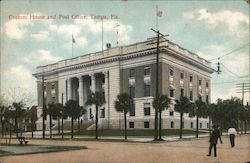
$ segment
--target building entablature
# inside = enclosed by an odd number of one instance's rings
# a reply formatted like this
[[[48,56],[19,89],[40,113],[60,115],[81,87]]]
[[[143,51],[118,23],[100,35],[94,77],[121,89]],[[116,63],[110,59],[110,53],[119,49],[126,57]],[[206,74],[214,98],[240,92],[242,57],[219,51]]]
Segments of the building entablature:
[[[37,67],[37,72],[33,75],[37,77],[44,75],[48,76],[49,75],[57,74],[61,72],[76,70],[103,64],[109,64],[113,62],[117,62],[127,60],[144,56],[156,54],[156,47],[151,45],[151,46],[147,45],[148,41],[125,46],[107,49],[101,52],[94,53],[70,59],[60,61],[56,63],[44,66]],[[160,53],[170,54],[172,56],[182,60],[200,68],[210,73],[214,72],[209,62],[199,57],[195,54],[171,42],[161,42],[160,45]]]

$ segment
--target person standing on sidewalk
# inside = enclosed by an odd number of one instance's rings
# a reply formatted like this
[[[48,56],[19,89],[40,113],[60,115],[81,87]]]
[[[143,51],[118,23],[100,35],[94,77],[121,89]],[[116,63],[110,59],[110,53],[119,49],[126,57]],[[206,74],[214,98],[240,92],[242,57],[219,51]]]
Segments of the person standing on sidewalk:
[[[209,143],[210,141],[209,154],[206,156],[211,156],[212,148],[214,148],[214,157],[218,156],[217,155],[217,143],[219,138],[222,145],[221,137],[220,136],[220,132],[216,125],[213,125],[212,128],[212,132],[210,136]]]
[[[232,149],[235,145],[235,137],[237,134],[237,132],[235,128],[234,127],[230,127],[228,130],[228,133],[231,145]]]

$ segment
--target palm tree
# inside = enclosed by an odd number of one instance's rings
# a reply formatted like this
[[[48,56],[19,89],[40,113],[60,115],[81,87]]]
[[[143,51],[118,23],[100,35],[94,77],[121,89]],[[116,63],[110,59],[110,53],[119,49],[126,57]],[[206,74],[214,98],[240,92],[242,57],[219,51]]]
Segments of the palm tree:
[[[38,118],[37,117],[37,112],[35,108],[31,108],[31,109],[26,111],[26,116],[25,114],[26,118],[27,118],[31,120],[31,126],[32,138],[35,136],[33,134],[35,123],[36,122]]]
[[[0,105],[0,114],[1,128],[1,134],[3,138],[4,134],[4,121],[3,119],[4,115],[5,110],[6,112],[7,107],[1,104]]]
[[[198,138],[199,126],[199,118],[206,118],[208,115],[209,114],[207,105],[206,104],[206,103],[200,100],[196,100],[195,103],[195,109],[194,109],[190,112],[189,116],[192,117],[196,116],[196,138]]]
[[[74,136],[74,121],[79,115],[81,111],[80,112],[80,107],[77,101],[73,100],[70,100],[66,102],[65,107],[65,111],[67,116],[71,117],[71,137],[73,140]]]
[[[158,97],[154,98],[153,105],[154,108],[158,108],[159,114],[159,140],[163,140],[162,137],[162,111],[166,109],[168,107],[170,100],[167,95],[159,95],[161,96],[156,96]]]
[[[86,104],[87,105],[92,105],[94,104],[96,108],[96,117],[95,115],[96,121],[96,139],[98,139],[98,107],[103,106],[101,105],[105,104],[105,97],[103,93],[101,92],[97,92],[93,93],[93,91],[90,96],[89,96],[87,101]]]
[[[183,121],[183,117],[184,113],[188,113],[192,110],[193,106],[188,98],[184,96],[182,96],[181,95],[180,100],[175,100],[176,102],[175,106],[175,110],[180,113],[180,139],[182,139],[182,135]]]
[[[133,104],[133,99],[126,93],[122,93],[118,95],[117,94],[117,99],[114,103],[115,107],[118,112],[123,112],[124,114],[124,124],[125,136],[125,140],[127,140],[127,122],[126,115],[132,106]]]
[[[22,101],[18,102],[13,102],[12,106],[15,108],[15,125],[16,137],[18,137],[18,120],[22,118],[24,116],[25,110],[23,109],[24,107],[24,105]]]

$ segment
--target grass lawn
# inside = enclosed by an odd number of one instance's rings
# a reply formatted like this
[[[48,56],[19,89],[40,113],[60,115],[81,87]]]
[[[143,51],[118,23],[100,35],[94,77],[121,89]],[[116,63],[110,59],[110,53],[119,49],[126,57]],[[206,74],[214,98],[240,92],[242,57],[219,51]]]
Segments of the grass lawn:
[[[132,129],[128,130],[127,131],[128,136],[154,136],[154,130],[148,129],[147,129],[135,130],[137,129],[131,130]],[[98,135],[101,136],[124,136],[124,130],[116,130],[106,129],[104,130],[98,130]],[[178,129],[165,129],[163,130],[162,131],[162,136],[177,135],[179,135],[180,130]],[[75,130],[74,135],[87,135],[94,136],[95,134],[95,130],[87,130],[81,131],[79,132]],[[183,135],[195,135],[195,131],[191,130],[183,130]],[[65,133],[65,135],[69,135],[72,133]],[[199,131],[199,133],[207,133],[205,132]]]

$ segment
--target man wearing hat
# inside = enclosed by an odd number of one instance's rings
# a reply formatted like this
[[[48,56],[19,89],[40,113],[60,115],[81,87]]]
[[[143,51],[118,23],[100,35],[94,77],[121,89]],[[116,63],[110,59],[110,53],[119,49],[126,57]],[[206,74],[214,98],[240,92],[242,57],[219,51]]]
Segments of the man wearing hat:
[[[214,157],[218,156],[217,155],[217,147],[216,147],[218,139],[220,139],[221,144],[222,142],[220,135],[220,132],[217,126],[218,125],[213,125],[212,128],[212,132],[210,136],[209,143],[210,141],[209,154],[206,156],[211,156],[211,152],[213,147],[214,149]]]

